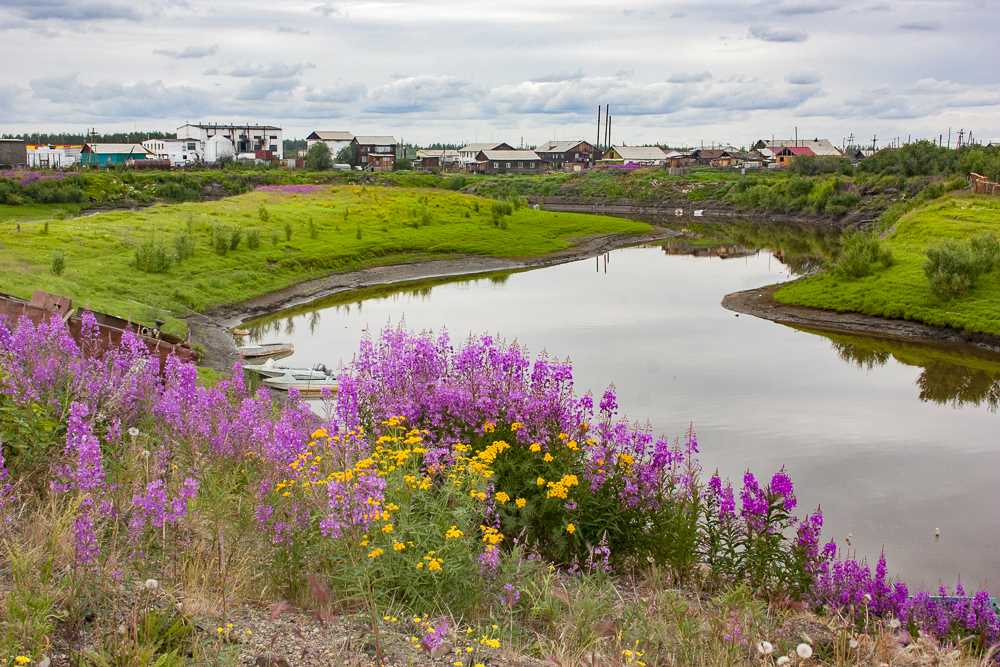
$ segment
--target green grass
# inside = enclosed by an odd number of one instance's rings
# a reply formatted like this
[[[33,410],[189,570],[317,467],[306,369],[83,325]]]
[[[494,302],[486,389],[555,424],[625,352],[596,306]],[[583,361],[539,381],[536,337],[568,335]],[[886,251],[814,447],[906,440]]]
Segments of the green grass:
[[[893,266],[857,280],[844,279],[826,272],[791,283],[776,292],[775,299],[782,303],[916,321],[973,332],[1000,334],[1000,270],[986,274],[969,294],[951,301],[942,301],[932,294],[923,267],[927,248],[949,239],[964,240],[983,232],[1000,235],[1000,198],[959,194],[936,200],[903,216],[885,242],[896,260]]]
[[[70,216],[80,213],[80,206],[75,204],[32,204],[16,205],[0,204],[0,224],[26,222],[57,218],[61,216]]]
[[[492,201],[454,192],[391,187],[338,186],[309,195],[255,192],[211,202],[158,205],[138,211],[115,211],[79,218],[49,220],[49,234],[43,234],[43,219],[29,219],[18,232],[12,224],[0,226],[0,291],[26,297],[36,288],[69,296],[79,305],[144,322],[163,319],[169,332],[185,331],[181,317],[217,306],[234,303],[330,273],[458,255],[484,255],[500,257],[536,257],[570,247],[584,237],[615,233],[642,233],[650,230],[649,224],[611,217],[547,212],[521,207],[496,227],[490,216]],[[173,253],[175,237],[189,232],[195,240],[194,255],[163,273],[144,273],[134,267],[135,248],[151,239],[161,242]],[[213,228],[241,229],[244,236],[238,248],[221,256],[212,249]],[[58,277],[51,272],[52,255],[59,252],[65,255],[65,272]],[[259,230],[260,244],[256,250],[247,248],[247,230]],[[291,240],[286,240],[286,226],[292,230]],[[315,229],[315,239],[310,235],[310,219]]]

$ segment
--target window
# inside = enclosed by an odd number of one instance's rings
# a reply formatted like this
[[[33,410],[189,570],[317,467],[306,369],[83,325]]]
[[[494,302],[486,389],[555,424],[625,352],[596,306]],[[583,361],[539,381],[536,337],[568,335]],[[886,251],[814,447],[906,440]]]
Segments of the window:
[[[509,162],[506,163],[506,168],[509,169],[511,168],[511,163]]]
[[[269,146],[269,150],[272,152],[277,152],[277,145],[273,144]]]
[[[187,150],[191,151],[196,150],[196,144],[193,142],[187,144]]]
[[[270,139],[275,140],[277,139],[277,135],[272,135],[271,134]]]
[[[500,163],[496,161],[492,162],[494,170],[495,169],[499,169],[500,165]]]

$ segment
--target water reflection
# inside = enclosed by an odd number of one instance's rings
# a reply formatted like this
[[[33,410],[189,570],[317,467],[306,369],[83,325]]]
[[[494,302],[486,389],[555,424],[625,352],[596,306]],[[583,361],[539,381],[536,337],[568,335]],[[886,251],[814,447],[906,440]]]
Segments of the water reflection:
[[[1000,404],[1000,360],[993,356],[980,353],[971,348],[957,351],[953,348],[943,348],[855,336],[845,336],[807,329],[802,329],[830,339],[837,354],[844,360],[867,370],[886,365],[892,359],[903,364],[920,368],[916,383],[920,400],[958,408],[965,406],[983,406],[995,412]]]

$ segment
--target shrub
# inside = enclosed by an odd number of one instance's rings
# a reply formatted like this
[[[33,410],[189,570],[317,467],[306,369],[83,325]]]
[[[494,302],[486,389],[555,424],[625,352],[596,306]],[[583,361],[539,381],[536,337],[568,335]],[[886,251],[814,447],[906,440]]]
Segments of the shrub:
[[[257,249],[260,245],[260,234],[259,230],[254,228],[247,230],[246,235],[248,248],[253,249]]]
[[[46,220],[43,224],[41,233],[44,235],[48,235],[49,231],[49,221]]]
[[[894,261],[891,250],[884,245],[875,233],[856,232],[846,237],[838,257],[835,261],[832,268],[834,272],[844,278],[855,279],[870,275],[880,265],[886,268],[893,265]]]
[[[61,276],[65,269],[65,257],[63,253],[59,251],[57,251],[52,254],[50,269],[53,275]]]
[[[195,242],[191,235],[187,233],[183,233],[178,235],[174,238],[175,254],[177,261],[181,262],[193,256],[195,251]]]
[[[169,270],[173,262],[173,258],[165,244],[158,240],[151,239],[143,242],[136,250],[134,262],[137,269],[146,273],[164,273]]]
[[[242,230],[237,227],[231,230],[229,238],[229,249],[233,251],[237,249],[242,239]]]
[[[1000,256],[1000,243],[993,234],[982,234],[974,237],[965,244],[952,240],[927,249],[924,271],[933,293],[942,300],[950,300],[963,295],[975,287],[980,277],[994,269]]]
[[[258,216],[261,222],[267,223],[270,220],[270,216],[269,212],[265,206],[261,204],[258,210]]]
[[[271,235],[271,241],[273,246],[277,246],[279,242],[279,236],[277,231],[272,230]]]
[[[309,148],[306,154],[304,162],[307,169],[318,171],[329,170],[332,166],[333,160],[329,148],[325,142],[321,141],[317,141],[313,146]]]
[[[287,241],[291,241],[292,237],[292,225],[287,221],[284,225],[285,239]]]
[[[319,230],[313,219],[309,217],[308,222],[308,229],[309,235],[311,239],[315,239],[319,238]]]
[[[361,241],[362,237],[362,231],[359,223],[356,228],[356,239]]]
[[[213,226],[212,235],[212,243],[214,251],[217,255],[224,256],[228,253],[230,244],[230,234],[228,229],[220,225]]]

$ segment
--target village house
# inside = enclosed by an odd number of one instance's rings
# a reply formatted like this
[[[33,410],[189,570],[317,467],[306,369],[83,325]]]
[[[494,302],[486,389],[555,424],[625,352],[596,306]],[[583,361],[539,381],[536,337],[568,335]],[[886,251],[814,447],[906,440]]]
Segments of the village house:
[[[202,142],[195,139],[151,139],[142,142],[143,147],[147,149],[156,159],[169,161],[171,167],[180,167],[194,165],[204,161],[204,151]]]
[[[191,139],[199,141],[204,145],[210,139],[217,136],[223,136],[231,142],[237,154],[252,154],[256,159],[269,160],[273,158],[283,159],[283,147],[282,128],[268,125],[204,124],[186,124],[178,128],[176,133],[177,139]]]
[[[20,168],[28,165],[26,143],[21,139],[0,139],[0,168]]]
[[[416,152],[416,158],[413,162],[413,168],[419,170],[436,172],[441,171],[453,170],[461,168],[462,162],[459,152],[454,149],[418,149]]]
[[[618,163],[626,165],[649,166],[662,166],[666,164],[667,157],[665,152],[657,146],[612,146],[605,152],[602,162],[607,163]]]
[[[757,141],[751,148],[755,149],[771,148],[776,154],[779,149],[786,147],[807,147],[817,156],[842,157],[842,152],[827,139],[814,138],[810,140],[806,139],[791,139],[769,140],[762,139]]]
[[[802,156],[814,156],[816,155],[811,148],[803,146],[787,146],[776,150],[775,155],[776,164],[780,167],[787,167],[796,158]]]
[[[505,142],[489,142],[485,143],[472,143],[464,146],[458,150],[460,158],[463,164],[468,164],[476,161],[478,156],[481,151],[490,150],[514,150],[514,148]]]
[[[335,160],[340,152],[351,144],[355,137],[353,133],[346,131],[323,131],[315,130],[306,137],[307,150],[311,148],[317,143],[325,143],[330,153],[331,158]]]
[[[354,137],[351,143],[354,147],[355,155],[355,165],[359,165],[366,169],[374,171],[391,171],[395,166],[397,143],[395,137],[384,135],[360,135]]]
[[[692,152],[692,156],[698,165],[709,166],[715,168],[731,168],[737,164],[737,159],[730,151],[722,149],[697,149]]]
[[[541,157],[535,152],[531,150],[483,150],[479,152],[475,161],[465,165],[469,172],[494,174],[515,173],[525,174],[541,173],[544,167],[544,163]]]
[[[567,167],[578,170],[583,167],[593,164],[596,160],[596,148],[588,142],[583,140],[572,140],[570,141],[550,141],[535,149],[536,153],[553,169],[560,169]]]
[[[26,146],[27,152],[27,166],[31,168],[46,169],[46,168],[59,169],[69,168],[79,163],[83,145],[79,144],[29,144]]]
[[[156,158],[145,147],[137,143],[88,143],[83,146],[80,157],[80,164],[84,166],[99,167],[124,166],[133,161],[152,159]]]

